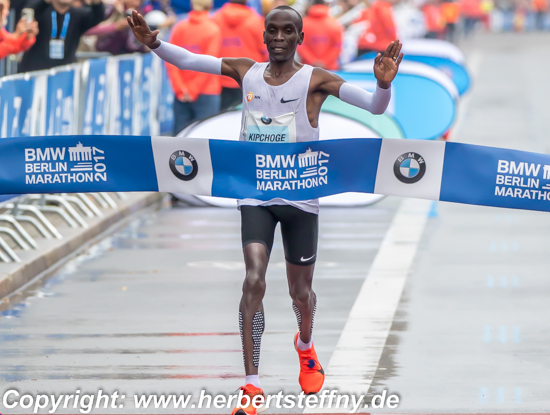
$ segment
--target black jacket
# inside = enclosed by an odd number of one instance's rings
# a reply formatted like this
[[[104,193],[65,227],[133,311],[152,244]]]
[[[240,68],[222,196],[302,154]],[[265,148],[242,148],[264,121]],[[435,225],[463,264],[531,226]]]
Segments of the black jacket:
[[[73,63],[76,61],[76,51],[81,37],[86,31],[100,23],[105,19],[105,9],[103,3],[93,5],[79,8],[72,8],[66,13],[70,13],[70,19],[65,40],[63,59],[50,59],[49,55],[50,49],[50,43],[52,32],[52,16],[51,14],[54,9],[52,5],[47,3],[43,0],[39,0],[36,4],[28,6],[35,9],[35,19],[37,20],[39,28],[39,33],[36,37],[36,42],[24,55],[18,67],[18,72],[24,72],[47,69],[62,65]],[[66,15],[56,13],[57,26],[57,39],[61,35],[64,19]]]

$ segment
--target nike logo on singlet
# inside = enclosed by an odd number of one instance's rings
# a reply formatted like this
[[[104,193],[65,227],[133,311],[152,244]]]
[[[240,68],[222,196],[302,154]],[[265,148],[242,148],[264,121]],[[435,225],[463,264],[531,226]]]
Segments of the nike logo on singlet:
[[[298,98],[290,100],[284,100],[284,98],[281,98],[280,102],[283,104],[286,103],[292,102],[298,100]]]

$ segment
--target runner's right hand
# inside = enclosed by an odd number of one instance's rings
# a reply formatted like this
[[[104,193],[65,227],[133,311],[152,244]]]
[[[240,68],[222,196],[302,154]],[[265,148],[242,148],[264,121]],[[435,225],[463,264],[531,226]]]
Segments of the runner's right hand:
[[[160,45],[160,41],[156,40],[159,30],[152,32],[147,24],[141,15],[137,11],[133,10],[132,15],[127,17],[128,24],[132,29],[134,35],[139,42],[145,45],[151,49],[155,49]]]

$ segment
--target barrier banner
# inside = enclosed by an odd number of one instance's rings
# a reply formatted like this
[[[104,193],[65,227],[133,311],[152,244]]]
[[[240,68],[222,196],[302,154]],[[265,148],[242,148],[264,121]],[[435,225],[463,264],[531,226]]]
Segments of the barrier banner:
[[[31,136],[32,108],[34,89],[34,78],[26,79],[20,78],[0,81],[0,137],[4,138],[8,137]]]
[[[146,54],[141,57],[141,67],[139,81],[140,85],[138,90],[139,95],[137,103],[138,114],[137,121],[139,121],[139,134],[144,135],[150,135],[151,133],[152,100],[153,86],[153,62],[152,53]]]
[[[48,76],[47,83],[46,112],[46,133],[49,135],[64,135],[73,134],[77,129],[76,120],[78,119],[76,109],[76,102],[78,101],[77,90],[75,87],[75,79],[79,79],[76,69],[64,70]]]
[[[132,123],[134,108],[134,97],[135,63],[135,59],[120,59],[118,62],[118,70],[117,89],[116,89],[112,115],[114,117],[113,124],[114,127],[112,133],[128,135],[132,134],[133,128]]]
[[[161,75],[161,82],[158,106],[157,111],[157,117],[161,134],[171,134],[174,126],[174,115],[173,106],[175,97],[168,77],[166,68],[164,63],[159,58],[155,60],[160,64],[159,72]]]
[[[93,59],[87,61],[88,69],[88,74],[85,99],[85,107],[82,132],[87,135],[104,134],[107,132],[107,122],[106,111],[108,106],[107,75],[107,59]]]
[[[304,200],[347,192],[374,193],[480,205],[543,211],[550,211],[550,155],[456,143],[387,139],[344,139],[282,144],[254,143],[208,139],[137,136],[69,136],[65,137],[35,137],[0,140],[0,194],[120,191],[158,191],[220,197],[269,199],[279,197],[291,200]]]

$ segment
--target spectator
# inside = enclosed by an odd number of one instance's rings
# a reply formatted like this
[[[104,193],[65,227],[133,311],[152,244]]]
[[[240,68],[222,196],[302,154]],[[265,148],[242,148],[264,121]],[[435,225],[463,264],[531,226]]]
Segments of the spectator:
[[[95,45],[96,50],[100,52],[108,52],[114,55],[126,54],[137,52],[145,52],[145,47],[136,40],[126,20],[129,13],[132,9],[139,10],[140,4],[140,0],[119,0],[114,4],[106,7],[106,20],[85,33],[86,36],[98,36]]]
[[[0,18],[2,21],[2,25],[0,28],[0,60],[10,55],[19,53],[28,50],[35,42],[35,37],[38,32],[38,25],[36,21],[28,21],[25,19],[20,19],[15,28],[14,33],[9,33],[5,28],[10,11],[10,0],[0,0]]]
[[[153,29],[159,29],[159,30],[171,28],[176,21],[176,15],[171,6],[170,0],[145,0],[141,7],[139,11],[147,22],[147,14],[153,11],[159,11],[163,12],[166,16],[166,20],[160,24],[155,26]],[[149,24],[150,28],[152,26]]]
[[[536,16],[536,30],[544,30],[544,25],[545,17],[549,10],[549,4],[548,0],[531,0],[531,7]]]
[[[174,107],[174,136],[197,119],[203,119],[219,113],[221,101],[220,96],[221,91],[220,76],[186,70],[180,70],[171,64],[166,64],[170,80],[175,94]],[[195,53],[220,57],[221,41],[221,32],[218,26],[210,19],[208,12],[212,6],[212,0],[191,0],[192,10],[189,14],[187,19],[176,24],[169,42]]]
[[[464,32],[465,36],[469,36],[473,31],[477,23],[480,19],[482,14],[480,0],[462,0],[461,7],[462,12],[464,19]]]
[[[393,15],[393,5],[396,0],[377,0],[368,8],[363,10],[355,22],[364,22],[367,27],[359,39],[358,46],[358,56],[371,52],[384,52],[388,44],[397,38],[395,21]]]
[[[445,36],[447,41],[455,43],[456,39],[456,30],[457,26],[460,16],[460,5],[458,1],[452,0],[445,0],[441,5],[441,12],[446,25],[445,28]]]
[[[249,58],[258,62],[264,62],[267,58],[267,53],[263,41],[263,33],[264,29],[263,18],[250,8],[246,6],[246,0],[229,0],[214,16],[214,20],[220,29],[222,35],[221,56],[226,57],[244,57]],[[242,102],[242,92],[238,84],[233,80],[227,77],[222,77],[221,82],[222,87],[221,102],[221,109],[224,110]]]
[[[36,37],[36,43],[25,53],[19,66],[19,72],[23,72],[47,69],[76,62],[75,54],[81,37],[86,31],[103,21],[105,17],[105,9],[101,0],[92,0],[91,6],[81,7],[73,7],[73,0],[39,0],[34,6],[36,19],[38,23],[39,33]]]
[[[445,21],[443,17],[442,10],[438,0],[428,0],[422,8],[423,13],[427,32],[425,37],[429,39],[443,39],[445,31]]]
[[[338,70],[340,66],[339,60],[342,44],[343,28],[339,22],[330,15],[330,10],[323,0],[314,0],[312,7],[308,11],[303,20],[303,31],[306,33],[303,44],[298,47],[298,53],[303,63],[323,68],[329,70]]]

